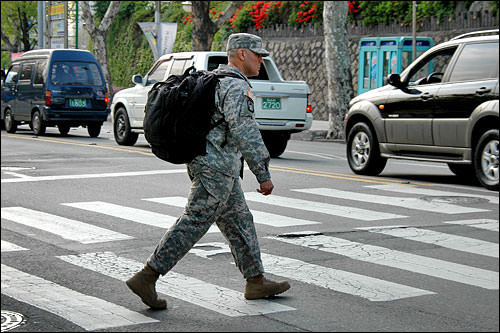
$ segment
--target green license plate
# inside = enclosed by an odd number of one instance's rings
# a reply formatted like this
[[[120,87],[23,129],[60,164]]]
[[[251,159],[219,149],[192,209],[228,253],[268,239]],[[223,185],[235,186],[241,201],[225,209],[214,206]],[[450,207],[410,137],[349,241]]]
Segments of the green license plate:
[[[70,99],[69,102],[70,107],[86,107],[86,99]]]
[[[281,108],[281,98],[275,97],[263,97],[262,100],[262,109],[271,110],[280,110]]]

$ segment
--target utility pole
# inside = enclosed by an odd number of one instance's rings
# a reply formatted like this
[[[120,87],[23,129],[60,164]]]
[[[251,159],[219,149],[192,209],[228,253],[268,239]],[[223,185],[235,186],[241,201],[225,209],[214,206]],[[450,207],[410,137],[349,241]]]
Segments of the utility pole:
[[[413,42],[412,45],[412,61],[416,59],[416,15],[417,3],[416,1],[412,1],[412,22],[413,20],[412,29]]]
[[[161,1],[155,1],[156,5],[155,12],[155,20],[156,46],[157,50],[158,58],[161,57],[161,40],[160,36],[161,32],[160,26],[161,22],[161,18],[160,11]]]
[[[45,47],[44,38],[45,17],[45,1],[38,1],[37,4],[37,9],[38,29],[38,49],[42,49]]]

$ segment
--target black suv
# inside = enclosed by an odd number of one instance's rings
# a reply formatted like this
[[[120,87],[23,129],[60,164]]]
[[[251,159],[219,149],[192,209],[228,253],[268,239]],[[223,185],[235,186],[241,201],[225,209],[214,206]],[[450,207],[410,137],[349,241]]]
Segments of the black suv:
[[[486,189],[499,191],[499,87],[498,83],[499,63],[499,44],[498,29],[464,34],[429,49],[404,70],[401,74],[390,74],[387,79],[389,85],[361,94],[350,101],[350,108],[345,117],[344,126],[347,145],[346,152],[349,165],[353,172],[364,175],[378,175],[384,168],[388,158],[441,162],[447,163],[452,172],[460,176],[475,176]]]

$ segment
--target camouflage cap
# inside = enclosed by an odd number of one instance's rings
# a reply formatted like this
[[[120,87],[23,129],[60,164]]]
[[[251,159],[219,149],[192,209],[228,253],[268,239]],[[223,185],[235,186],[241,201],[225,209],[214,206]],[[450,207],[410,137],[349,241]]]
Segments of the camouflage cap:
[[[236,49],[249,49],[254,52],[263,56],[269,55],[268,51],[262,48],[262,39],[256,35],[245,33],[236,33],[230,35],[228,41],[227,46],[227,50]]]

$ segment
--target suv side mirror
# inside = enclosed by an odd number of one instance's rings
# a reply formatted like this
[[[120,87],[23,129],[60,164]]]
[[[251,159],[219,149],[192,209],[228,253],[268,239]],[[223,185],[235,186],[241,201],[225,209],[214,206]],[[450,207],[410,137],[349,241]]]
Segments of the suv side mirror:
[[[143,84],[143,79],[141,75],[139,74],[137,74],[132,76],[132,82],[136,84]]]
[[[394,74],[390,74],[387,78],[387,82],[391,85],[396,87],[400,89],[402,89],[406,86],[401,81],[400,75],[398,74],[392,73]]]

